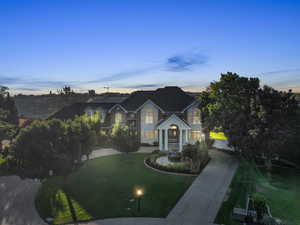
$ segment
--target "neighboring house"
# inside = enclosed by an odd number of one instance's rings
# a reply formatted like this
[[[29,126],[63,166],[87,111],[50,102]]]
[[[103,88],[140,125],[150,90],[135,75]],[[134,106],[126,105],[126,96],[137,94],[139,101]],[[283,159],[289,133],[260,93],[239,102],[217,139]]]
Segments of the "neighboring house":
[[[137,130],[140,142],[150,144],[158,144],[161,151],[176,150],[182,151],[184,145],[188,143],[194,143],[204,138],[202,131],[200,110],[198,108],[198,103],[195,98],[196,94],[185,92],[178,87],[171,86],[151,91],[136,91],[129,95],[126,99],[119,103],[100,103],[76,103],[59,111],[49,118],[57,118],[65,120],[74,118],[77,115],[85,115],[93,116],[96,112],[100,113],[104,127],[110,128],[116,123],[132,126]]]

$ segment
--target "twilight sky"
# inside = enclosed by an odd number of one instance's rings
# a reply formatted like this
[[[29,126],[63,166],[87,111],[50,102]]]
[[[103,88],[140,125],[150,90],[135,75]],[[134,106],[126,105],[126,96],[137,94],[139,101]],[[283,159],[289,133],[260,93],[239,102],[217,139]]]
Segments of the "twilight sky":
[[[300,92],[300,0],[242,0],[238,1],[212,0],[208,1],[202,0],[94,0],[0,0],[0,85],[8,86],[13,93],[30,93],[37,94],[56,90],[66,84],[79,91],[94,89],[98,92],[104,92],[103,86],[110,86],[112,91],[130,91],[138,89],[152,89],[167,85],[176,85],[192,91],[204,89],[210,82],[219,78],[220,73],[231,71],[244,76],[258,76],[264,83],[283,90],[291,89]]]

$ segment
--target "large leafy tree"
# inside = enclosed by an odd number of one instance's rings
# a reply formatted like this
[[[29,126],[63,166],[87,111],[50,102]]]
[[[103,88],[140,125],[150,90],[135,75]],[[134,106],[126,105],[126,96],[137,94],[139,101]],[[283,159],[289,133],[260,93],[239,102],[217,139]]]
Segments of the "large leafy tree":
[[[251,104],[258,91],[259,85],[259,80],[255,78],[240,77],[235,73],[221,74],[220,81],[212,82],[205,92],[200,95],[200,107],[203,113],[204,127],[208,130],[218,130],[223,131],[228,138],[230,145],[237,149],[243,149],[245,145],[247,134],[252,125],[250,121],[251,113]]]
[[[251,130],[249,130],[249,137],[253,143],[254,143],[259,154],[262,154],[265,160],[266,166],[270,171],[272,165],[271,160],[278,155],[286,155],[287,151],[285,151],[284,147],[294,135],[298,135],[292,132],[293,130],[290,121],[296,113],[297,109],[297,103],[293,96],[292,91],[286,92],[280,92],[268,86],[265,86],[259,90],[256,100],[256,104],[252,106],[252,121],[253,125]]]
[[[24,178],[36,178],[42,180],[46,179],[53,175],[63,177],[63,183],[61,188],[63,189],[66,195],[71,213],[74,221],[76,221],[76,217],[75,213],[67,186],[69,174],[80,166],[82,162],[82,155],[90,153],[91,146],[93,146],[93,132],[90,128],[90,125],[83,120],[79,118],[74,121],[63,122],[59,120],[55,119],[47,121],[36,121],[27,127],[22,129],[19,133],[10,151],[10,165],[16,172],[20,176]]]
[[[8,87],[0,86],[0,152],[2,149],[2,141],[6,139],[11,139],[15,133],[16,131],[16,127],[18,123],[18,114],[13,100],[10,96],[8,91]]]
[[[205,130],[219,130],[224,132],[228,139],[229,145],[240,152],[247,158],[253,158],[257,156],[264,156],[269,167],[272,158],[282,147],[289,137],[289,127],[287,124],[288,116],[295,111],[296,106],[291,93],[280,92],[268,87],[260,88],[258,78],[253,78],[241,77],[234,73],[221,74],[220,81],[212,82],[205,92],[200,95],[200,106],[203,113],[204,123]]]

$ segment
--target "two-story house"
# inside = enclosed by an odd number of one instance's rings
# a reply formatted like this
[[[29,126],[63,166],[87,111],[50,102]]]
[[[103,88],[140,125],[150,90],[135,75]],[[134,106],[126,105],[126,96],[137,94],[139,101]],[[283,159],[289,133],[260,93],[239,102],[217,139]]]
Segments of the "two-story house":
[[[171,86],[151,91],[137,91],[132,93],[126,99],[119,103],[77,103],[65,108],[54,114],[51,118],[69,119],[73,118],[77,115],[81,115],[85,114],[91,116],[98,112],[100,113],[102,122],[106,128],[111,128],[116,123],[133,126],[137,129],[140,143],[158,144],[160,151],[177,150],[182,151],[183,145],[189,143],[193,143],[204,138],[201,125],[201,116],[196,99],[189,93],[187,93],[178,87]]]

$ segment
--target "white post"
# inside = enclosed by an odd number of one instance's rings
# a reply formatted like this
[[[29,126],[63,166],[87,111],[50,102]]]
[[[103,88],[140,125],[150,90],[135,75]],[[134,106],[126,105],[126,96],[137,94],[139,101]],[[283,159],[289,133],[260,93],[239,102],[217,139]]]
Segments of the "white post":
[[[188,129],[185,130],[185,135],[186,143],[190,142],[188,140]]]
[[[159,150],[162,151],[163,149],[163,144],[162,133],[162,129],[157,130],[159,131]]]
[[[164,150],[167,151],[168,151],[168,129],[164,129],[164,137],[165,135],[164,139],[164,143],[165,145]]]
[[[183,134],[182,136],[183,130],[179,129],[179,151],[182,152],[182,142]]]

